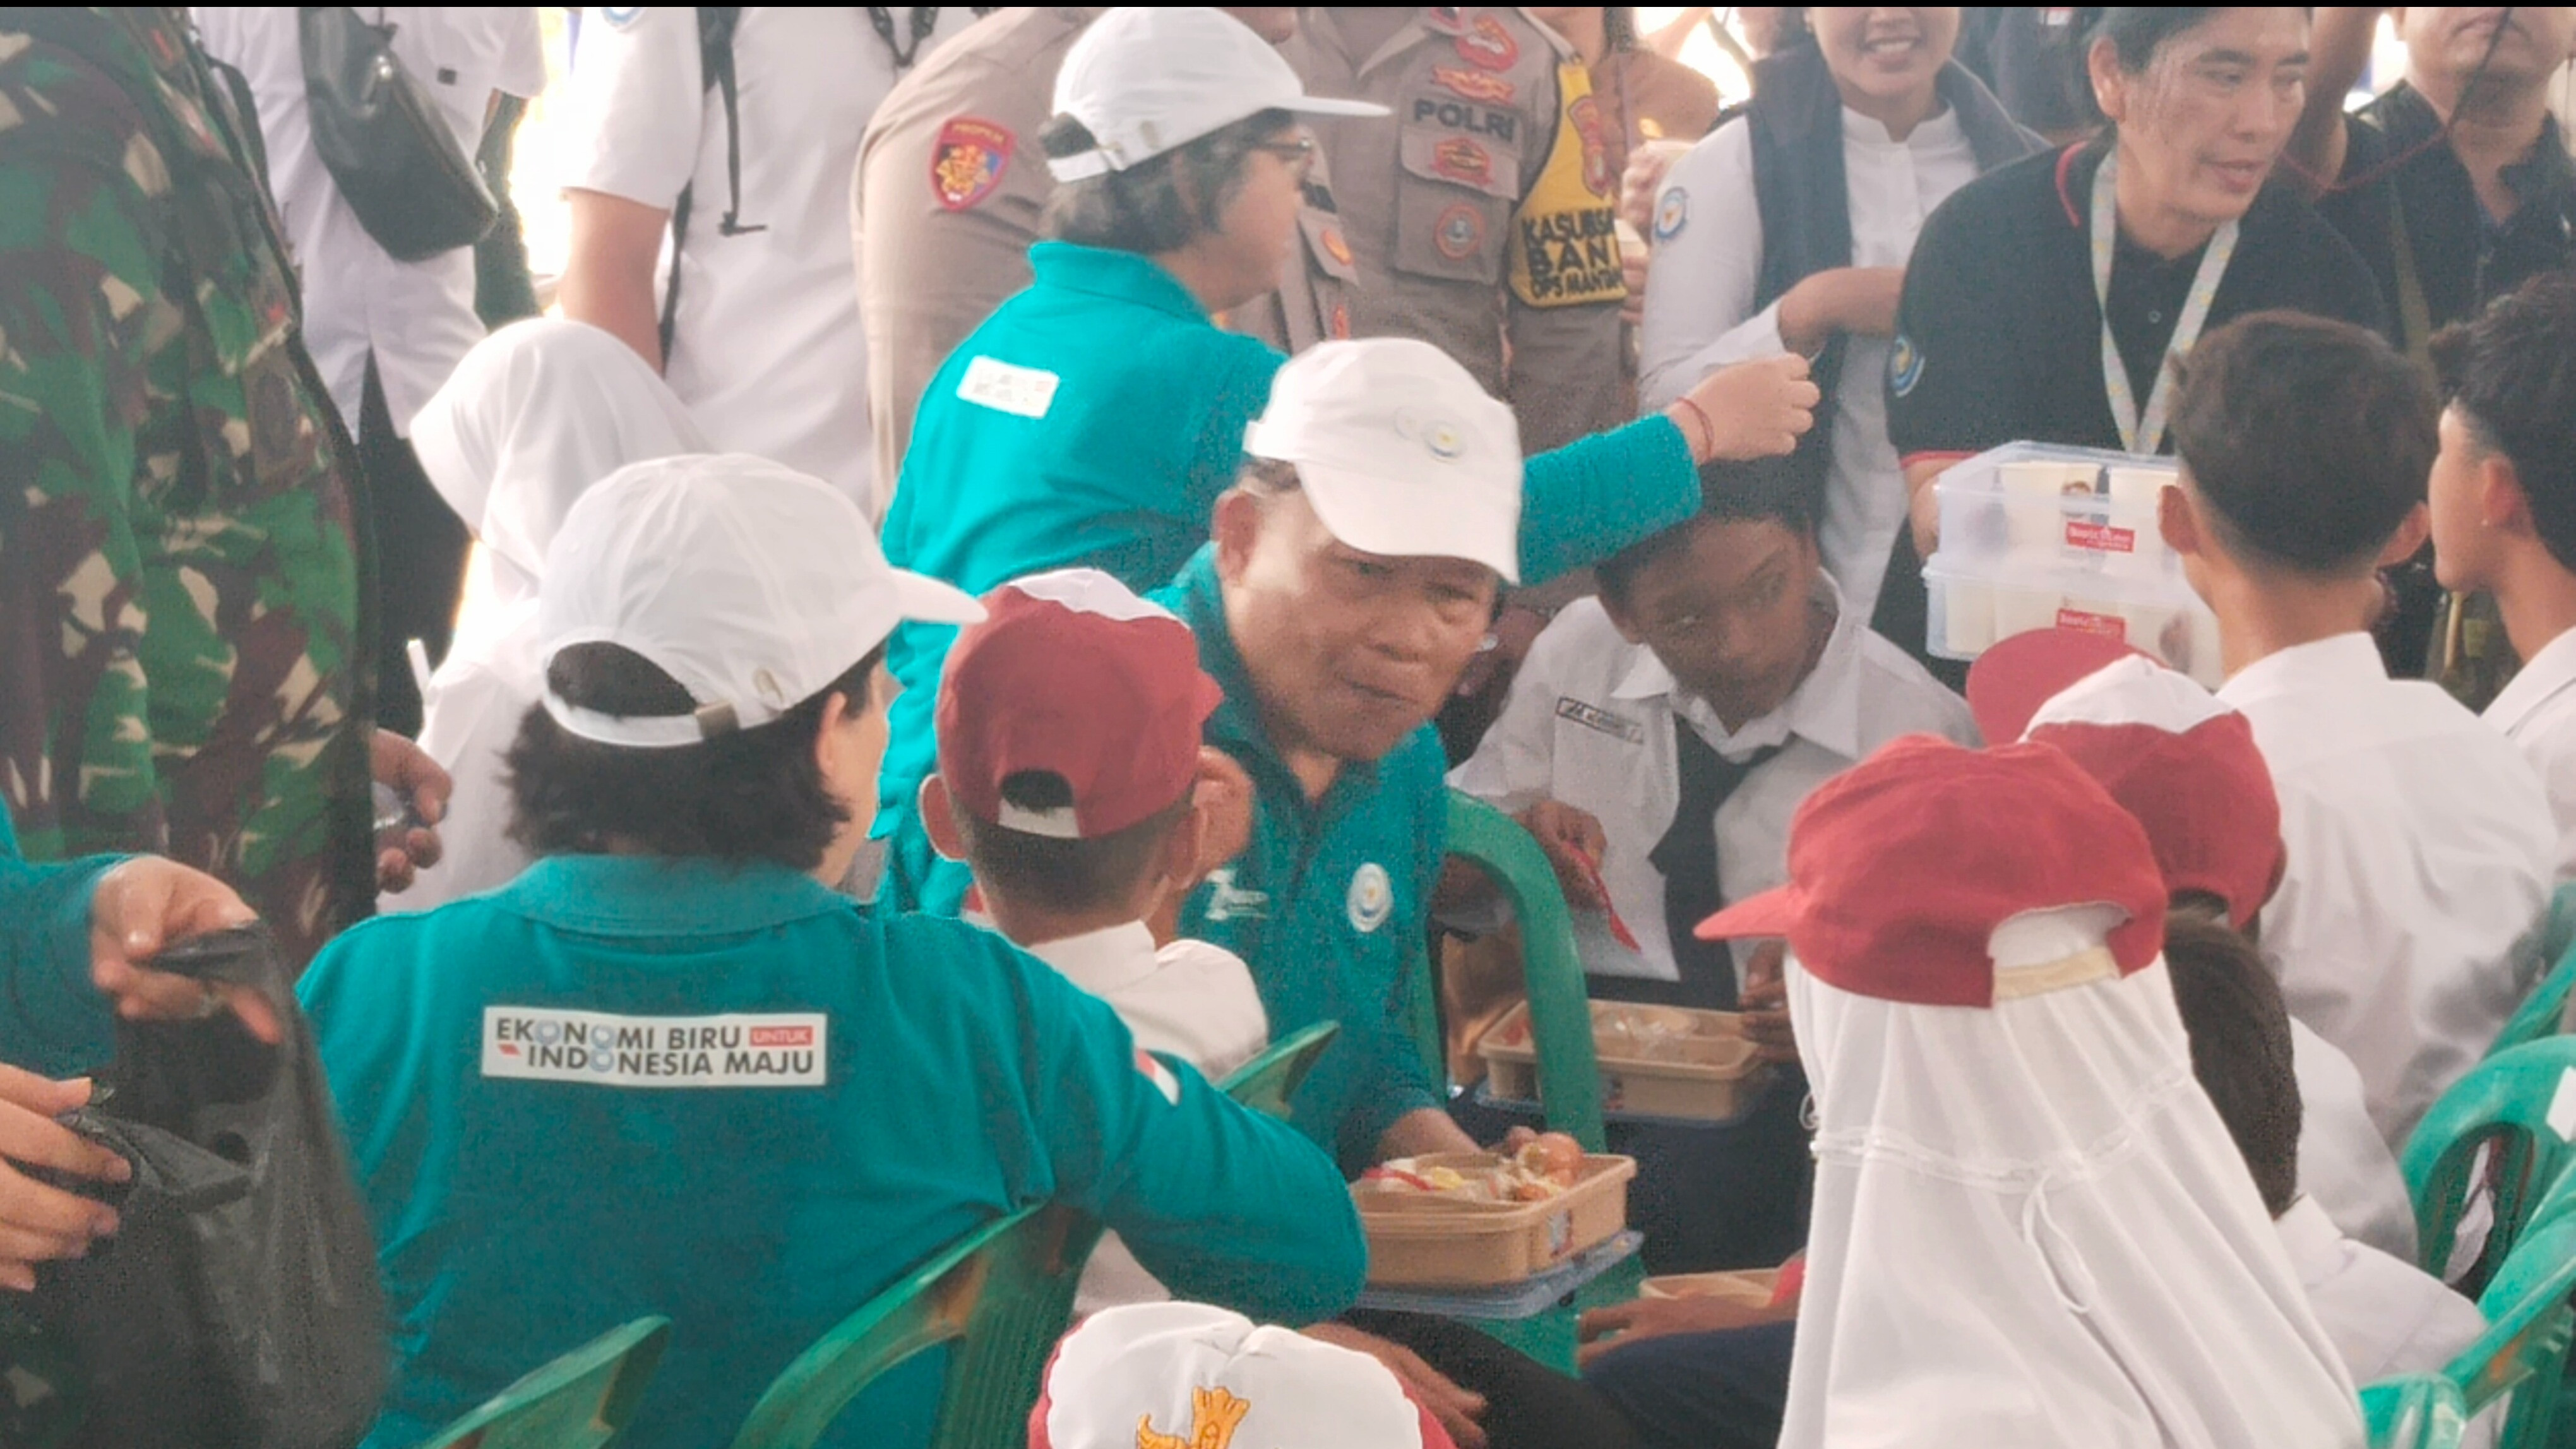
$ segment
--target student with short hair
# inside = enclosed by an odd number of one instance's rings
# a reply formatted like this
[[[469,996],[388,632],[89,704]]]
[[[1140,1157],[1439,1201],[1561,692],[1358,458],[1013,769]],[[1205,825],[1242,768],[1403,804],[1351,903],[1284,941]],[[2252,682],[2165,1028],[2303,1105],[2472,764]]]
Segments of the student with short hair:
[[[2428,489],[2438,577],[2451,590],[2492,592],[2522,668],[2482,716],[2516,745],[2543,780],[2558,833],[2554,870],[2559,881],[2576,880],[2576,274],[2537,278],[2475,319],[2437,337],[2433,351],[2447,397]]]
[[[1178,619],[1097,570],[1065,570],[1023,578],[986,595],[987,618],[961,631],[946,660],[938,716],[938,768],[922,785],[922,818],[936,849],[973,867],[977,885],[970,901],[1016,944],[1116,1010],[1142,1048],[1179,1057],[1214,1082],[1258,1055],[1268,1042],[1267,1019],[1253,979],[1241,959],[1211,943],[1184,938],[1161,941],[1151,925],[1202,879],[1215,812],[1197,799],[1202,779],[1225,770],[1222,754],[1200,743],[1200,729],[1223,695],[1198,666],[1195,640]],[[1084,1273],[1078,1311],[1170,1296],[1112,1236],[1098,1245]]]
[[[2378,567],[2410,556],[2424,541],[2425,478],[2435,453],[2434,409],[2427,382],[2380,337],[2350,325],[2286,313],[2258,313],[2215,331],[2181,364],[2174,427],[2182,468],[2160,500],[2160,528],[2194,590],[2216,615],[2228,679],[2218,696],[2247,716],[2279,792],[2287,862],[2281,884],[2262,914],[2262,935],[2293,1013],[2346,1053],[2362,1074],[2373,1119],[2395,1148],[2434,1098],[2474,1062],[2521,999],[2534,965],[2521,941],[2546,906],[2556,835],[2538,778],[2509,742],[2431,683],[2392,679],[2367,631],[2385,603]]]
[[[1567,607],[1535,643],[1499,720],[1450,783],[1519,816],[1554,861],[1575,916],[1592,998],[1747,1012],[1773,1057],[1789,1066],[1745,1122],[1730,1128],[1623,1128],[1615,1149],[1641,1158],[1630,1201],[1654,1272],[1686,1272],[1775,1262],[1803,1241],[1807,1143],[1796,1117],[1802,1095],[1774,973],[1757,980],[1753,950],[1695,940],[1690,929],[1721,905],[1784,880],[1788,821],[1806,794],[1892,738],[1918,732],[1977,743],[1967,705],[1868,624],[1821,562],[1811,481],[1791,461],[1704,469],[1706,508],[1695,518],[1618,554],[1597,569],[1600,594]],[[1614,935],[1613,918],[1629,932],[1633,949]]]
[[[763,1386],[826,1330],[961,1235],[1025,1205],[1053,1199],[1100,1218],[1174,1290],[1301,1323],[1339,1312],[1358,1292],[1366,1251],[1344,1182],[1329,1161],[1287,1127],[1236,1106],[1186,1065],[1140,1050],[1114,1012],[992,934],[957,922],[873,912],[832,891],[863,842],[883,738],[877,660],[899,619],[970,623],[983,612],[967,595],[885,565],[859,506],[829,484],[754,458],[672,458],[624,468],[575,503],[549,551],[538,643],[545,692],[510,755],[519,837],[542,858],[504,889],[344,932],[300,983],[371,1217],[399,1350],[391,1394],[370,1446],[410,1445],[552,1356],[647,1312],[672,1319],[672,1350],[627,1436],[641,1449],[713,1444],[739,1424]],[[924,1361],[875,1384],[825,1443],[906,1446],[927,1442],[941,1366]]]

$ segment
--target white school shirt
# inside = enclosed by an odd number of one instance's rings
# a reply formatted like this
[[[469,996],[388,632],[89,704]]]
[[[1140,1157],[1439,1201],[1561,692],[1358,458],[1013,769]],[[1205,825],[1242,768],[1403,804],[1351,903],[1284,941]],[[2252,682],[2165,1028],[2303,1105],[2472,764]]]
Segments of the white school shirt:
[[[2554,860],[2557,882],[2576,880],[2576,629],[2560,634],[2535,654],[2489,706],[2482,717],[2511,740],[2542,779],[2558,834]]]
[[[720,91],[703,80],[694,7],[602,7],[583,29],[570,86],[572,154],[566,185],[668,210],[692,187],[692,214],[678,254],[682,290],[665,377],[718,450],[763,456],[839,485],[874,518],[884,511],[875,486],[865,340],[845,203],[868,121],[899,78],[893,54],[858,7],[744,8],[733,37],[741,180],[740,226],[766,228],[725,237],[719,227],[728,205],[727,131]],[[914,63],[973,21],[970,7],[944,7]],[[909,44],[911,6],[889,10],[897,39]],[[654,286],[657,309],[667,283],[668,249]]]
[[[2362,1080],[2347,1056],[2302,1022],[2290,1019],[2294,1072],[2303,1107],[2298,1146],[2297,1186],[2345,1235],[2382,1252],[2412,1263],[2417,1245],[2412,1203],[2397,1161],[2369,1114]]]
[[[1786,352],[1778,326],[1778,303],[1754,310],[1765,241],[1755,191],[1749,123],[1740,117],[1710,135],[1672,165],[1659,198],[1640,340],[1639,403],[1646,412],[1660,410],[1717,367]],[[1826,494],[1818,531],[1822,559],[1863,621],[1872,613],[1897,529],[1907,516],[1902,470],[1888,437],[1884,379],[1891,339],[1853,335],[1847,341],[1835,396]],[[1976,157],[1952,110],[1922,122],[1902,142],[1891,139],[1883,124],[1846,108],[1841,112],[1854,267],[1903,266],[1925,219],[1945,198],[1980,175]]]
[[[2545,909],[2557,836],[2537,777],[2508,740],[2431,683],[2390,680],[2370,635],[2356,632],[2282,650],[2242,669],[2217,693],[2246,715],[2276,783],[2286,855],[2284,879],[2260,916],[2262,947],[2278,968],[2290,1011],[2347,1054],[2362,1076],[2372,1119],[2396,1150],[2435,1097],[2476,1062],[2530,985],[2537,955],[2524,942]]]
[[[1676,711],[1723,758],[1740,762],[1768,745],[1784,747],[1745,778],[1717,810],[1716,829],[1723,892],[1732,901],[1786,882],[1789,819],[1807,795],[1893,737],[1928,732],[1971,747],[1980,742],[1967,704],[1866,624],[1825,577],[1822,597],[1836,611],[1834,629],[1813,670],[1781,706],[1729,734],[1708,702],[1684,693],[1651,649],[1623,640],[1596,597],[1570,604],[1535,641],[1514,680],[1506,706],[1472,757],[1451,772],[1451,785],[1510,813],[1551,798],[1593,814],[1607,838],[1600,871],[1613,905],[1642,948],[1633,953],[1616,943],[1599,913],[1577,912],[1574,923],[1586,970],[1605,975],[1678,980],[1665,920],[1664,879],[1648,857],[1671,825],[1681,792],[1673,722]],[[1755,943],[1737,944],[1739,973]]]
[[[1139,1047],[1187,1060],[1213,1083],[1258,1056],[1268,1045],[1268,1021],[1248,969],[1238,956],[1213,944],[1184,937],[1158,949],[1146,925],[1131,923],[1025,948],[1076,986],[1107,1003],[1126,1024]],[[1086,1265],[1077,1292],[1076,1314],[1170,1297],[1112,1233],[1103,1237]]]
[[[366,361],[374,356],[390,422],[399,435],[485,331],[474,309],[473,249],[464,246],[414,263],[396,261],[366,232],[313,147],[295,7],[197,7],[192,10],[206,53],[241,70],[256,101],[272,192],[300,270],[303,304],[302,334],[332,399],[353,436],[359,429]],[[536,97],[547,79],[538,21],[534,7],[364,7],[361,17],[394,27],[392,50],[406,71],[432,95],[468,158],[477,150],[493,94]]]
[[[2311,1197],[2302,1196],[2274,1224],[2319,1321],[2358,1385],[2396,1376],[2439,1372],[2485,1330],[2485,1319],[2476,1305],[2412,1263],[2349,1238]],[[2492,1444],[2495,1426],[2490,1415],[2472,1421],[2467,1445]]]

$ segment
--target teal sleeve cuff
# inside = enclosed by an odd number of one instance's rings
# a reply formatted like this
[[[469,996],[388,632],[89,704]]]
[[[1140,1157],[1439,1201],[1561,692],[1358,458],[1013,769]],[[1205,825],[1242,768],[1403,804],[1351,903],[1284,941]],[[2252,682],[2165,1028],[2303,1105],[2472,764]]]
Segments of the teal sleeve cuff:
[[[1520,541],[1521,586],[1536,586],[1570,570],[1591,566],[1636,543],[1688,520],[1702,507],[1699,473],[1681,430],[1666,417],[1655,415],[1527,459]]]
[[[94,857],[57,866],[34,866],[3,929],[15,936],[6,955],[10,968],[5,997],[0,997],[0,1060],[46,1076],[61,1077],[93,1070],[110,1060],[114,1049],[114,1016],[109,1001],[92,985],[90,965],[90,904],[100,877],[122,857]]]

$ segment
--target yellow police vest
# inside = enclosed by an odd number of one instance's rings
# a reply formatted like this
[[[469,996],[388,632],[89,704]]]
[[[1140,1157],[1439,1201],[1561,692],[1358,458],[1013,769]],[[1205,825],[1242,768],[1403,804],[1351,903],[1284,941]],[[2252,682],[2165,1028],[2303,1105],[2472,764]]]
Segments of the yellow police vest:
[[[1618,179],[1610,169],[1609,127],[1614,123],[1592,92],[1587,68],[1578,61],[1558,65],[1559,122],[1546,164],[1515,215],[1508,253],[1509,285],[1522,303],[1539,308],[1623,301],[1625,292],[1613,205]]]

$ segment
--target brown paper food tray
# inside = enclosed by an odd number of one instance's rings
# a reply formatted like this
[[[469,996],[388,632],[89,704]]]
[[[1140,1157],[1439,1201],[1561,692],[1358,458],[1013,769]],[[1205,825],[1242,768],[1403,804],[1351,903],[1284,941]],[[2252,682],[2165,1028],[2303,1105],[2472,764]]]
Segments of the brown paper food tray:
[[[1615,1002],[1592,1002],[1596,1052],[1606,1110],[1720,1122],[1741,1114],[1765,1079],[1752,1042],[1744,1036],[1741,1014]],[[1477,1046],[1488,1067],[1489,1091],[1498,1098],[1537,1101],[1536,1054],[1525,1001],[1494,1024]],[[1662,1045],[1666,1055],[1640,1056],[1610,1024],[1624,1016],[1632,1020],[1661,1020],[1678,1031]]]
[[[1520,1281],[1616,1235],[1625,1228],[1627,1184],[1636,1172],[1634,1158],[1588,1154],[1573,1186],[1554,1198],[1532,1203],[1464,1202],[1410,1191],[1355,1184],[1353,1191],[1369,1246],[1368,1283],[1392,1287],[1484,1287]],[[1424,1167],[1447,1166],[1467,1170],[1493,1162],[1490,1153],[1428,1154],[1415,1160]]]
[[[1776,1293],[1779,1269],[1766,1269],[1655,1276],[1646,1278],[1640,1296],[1653,1298],[1717,1297],[1755,1307],[1768,1307]]]

